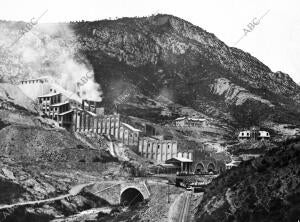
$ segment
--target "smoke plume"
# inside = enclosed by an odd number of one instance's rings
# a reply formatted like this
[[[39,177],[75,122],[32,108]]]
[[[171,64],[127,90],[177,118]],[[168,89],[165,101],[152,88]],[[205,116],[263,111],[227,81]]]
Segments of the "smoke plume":
[[[15,83],[21,80],[46,76],[50,76],[60,85],[64,88],[80,95],[84,99],[101,101],[102,92],[99,84],[94,81],[94,73],[92,67],[85,57],[79,53],[80,45],[74,33],[69,24],[64,23],[56,24],[37,24],[30,30],[24,33],[24,27],[27,23],[19,22],[0,22],[0,55],[0,79]]]

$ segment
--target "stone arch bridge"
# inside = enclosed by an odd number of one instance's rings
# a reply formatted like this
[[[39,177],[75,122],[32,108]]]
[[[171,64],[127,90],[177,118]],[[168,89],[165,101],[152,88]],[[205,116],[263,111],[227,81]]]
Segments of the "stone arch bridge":
[[[87,192],[97,196],[105,200],[112,205],[121,205],[119,204],[128,205],[132,205],[137,202],[150,199],[150,192],[148,187],[145,181],[105,181],[102,183],[97,183],[93,185],[89,186],[85,188],[85,192]]]

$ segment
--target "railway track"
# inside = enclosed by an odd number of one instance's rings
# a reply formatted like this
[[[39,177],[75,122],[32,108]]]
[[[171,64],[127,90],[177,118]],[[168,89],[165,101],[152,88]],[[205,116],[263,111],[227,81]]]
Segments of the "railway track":
[[[191,197],[192,192],[191,191],[187,191],[185,194],[185,196],[183,202],[184,202],[178,219],[178,222],[188,222],[189,210],[190,203]]]
[[[187,221],[194,221],[196,212],[197,212],[199,204],[201,203],[203,196],[204,193],[193,193],[191,196],[190,204],[189,209],[189,216]]]

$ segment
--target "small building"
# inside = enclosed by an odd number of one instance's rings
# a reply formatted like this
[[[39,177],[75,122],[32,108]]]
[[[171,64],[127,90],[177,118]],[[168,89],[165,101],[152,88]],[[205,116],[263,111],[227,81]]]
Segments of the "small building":
[[[247,140],[251,139],[258,140],[266,140],[270,139],[270,133],[266,131],[262,131],[260,130],[256,127],[253,127],[249,130],[240,131],[238,135],[238,139],[241,140]]]
[[[259,131],[258,136],[258,140],[269,140],[270,138],[270,133],[266,131]]]
[[[102,105],[102,102],[90,100],[83,99],[85,100],[82,100],[81,110],[82,108],[82,110],[86,110],[94,113],[98,115],[104,115],[104,109]]]
[[[206,125],[206,119],[200,118],[181,117],[176,119],[175,120],[175,125],[178,127],[201,127]]]
[[[40,106],[41,111],[48,116],[50,116],[51,111],[52,113],[51,106],[52,105],[56,103],[61,103],[61,99],[62,95],[59,93],[49,93],[44,95],[38,96],[38,102]]]
[[[247,131],[243,131],[239,132],[238,138],[242,140],[247,140],[251,138],[251,131],[249,130],[245,130]]]
[[[177,164],[178,165],[163,163],[161,163],[157,165],[156,170],[154,173],[161,174],[176,174],[176,173],[181,171],[181,166]]]
[[[175,166],[176,168],[180,169],[181,172],[189,172],[191,171],[191,167],[193,163],[193,160],[187,158],[181,157],[174,157],[165,161],[166,164],[171,164]]]

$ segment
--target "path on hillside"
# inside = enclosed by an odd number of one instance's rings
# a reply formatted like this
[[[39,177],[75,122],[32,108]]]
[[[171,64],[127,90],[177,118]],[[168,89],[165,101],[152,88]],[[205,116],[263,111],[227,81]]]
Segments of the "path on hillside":
[[[93,182],[91,183],[81,184],[73,186],[69,191],[68,194],[57,196],[59,197],[55,197],[42,200],[30,201],[23,202],[7,205],[0,205],[0,210],[11,208],[18,206],[31,205],[39,204],[59,200],[73,196],[79,195],[78,194],[86,187],[97,183],[98,182]],[[94,193],[95,194],[97,194],[116,186],[120,185],[124,182],[118,181],[104,181],[108,183],[113,183],[112,185]]]
[[[82,189],[86,187],[95,183],[94,181],[93,183],[81,184],[73,186],[69,191],[68,194],[57,196],[59,197],[55,197],[42,200],[30,201],[23,202],[7,205],[0,205],[0,210],[6,209],[8,208],[12,208],[16,206],[32,205],[39,204],[47,202],[50,202],[63,199],[66,198],[77,195],[78,194],[82,191]]]

